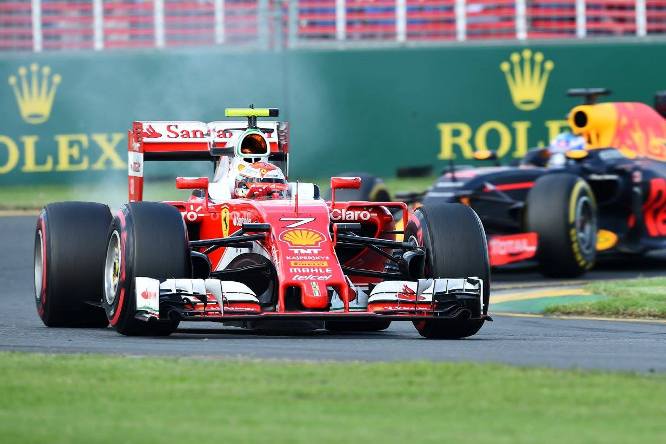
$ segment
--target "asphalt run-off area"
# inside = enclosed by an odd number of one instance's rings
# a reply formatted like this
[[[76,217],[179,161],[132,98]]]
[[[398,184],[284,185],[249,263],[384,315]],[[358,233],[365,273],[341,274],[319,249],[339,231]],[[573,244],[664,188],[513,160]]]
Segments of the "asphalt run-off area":
[[[603,263],[582,280],[545,280],[531,267],[523,267],[494,272],[491,290],[491,312],[495,321],[486,323],[478,335],[454,342],[422,339],[410,323],[395,322],[384,332],[343,334],[320,331],[296,334],[258,332],[210,323],[182,324],[178,331],[168,338],[123,337],[111,329],[69,329],[44,327],[36,312],[33,293],[33,254],[35,215],[0,217],[0,242],[3,252],[0,258],[0,350],[58,353],[99,353],[136,355],[199,356],[214,358],[262,358],[277,359],[389,361],[412,360],[494,362],[529,366],[641,371],[666,371],[666,323],[657,321],[632,322],[587,318],[551,318],[536,314],[542,305],[552,299],[590,297],[581,289],[586,281],[666,275],[666,255],[653,255],[629,263],[611,260]]]

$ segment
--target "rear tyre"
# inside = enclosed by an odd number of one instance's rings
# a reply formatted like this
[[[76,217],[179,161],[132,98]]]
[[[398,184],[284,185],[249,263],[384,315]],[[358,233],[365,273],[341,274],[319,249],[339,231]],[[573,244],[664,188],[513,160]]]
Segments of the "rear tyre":
[[[477,333],[484,323],[484,319],[477,319],[482,315],[487,314],[489,302],[490,270],[485,232],[478,216],[471,208],[460,204],[423,205],[414,212],[415,218],[409,222],[405,234],[405,240],[415,242],[425,247],[426,255],[425,278],[456,278],[477,277],[483,280],[483,311],[477,306],[466,307],[472,318],[465,316],[460,318],[414,321],[415,327],[423,337],[441,339],[457,339],[471,336]]]
[[[391,322],[390,320],[374,320],[370,321],[326,321],[325,326],[326,330],[334,332],[372,332],[385,330],[390,326]]]
[[[540,270],[545,275],[551,277],[578,277],[593,267],[596,259],[597,211],[596,201],[593,193],[586,181],[573,174],[558,173],[544,176],[539,178],[527,196],[526,205],[526,219],[527,229],[538,234],[537,258]]]
[[[112,218],[108,207],[104,204],[80,202],[61,202],[47,205],[41,212],[37,221],[35,236],[34,263],[34,282],[36,306],[39,316],[45,325],[51,327],[105,327],[109,324],[103,309],[99,306],[102,298],[102,279],[106,246],[106,237]]]
[[[136,202],[125,205],[114,219],[108,232],[104,271],[104,296],[101,303],[111,324],[120,334],[132,336],[165,336],[171,334],[179,324],[178,320],[143,321],[135,318],[136,302],[134,295],[134,277],[149,277],[163,281],[171,278],[186,279],[192,276],[188,239],[182,218],[178,210],[170,205],[152,202]]]

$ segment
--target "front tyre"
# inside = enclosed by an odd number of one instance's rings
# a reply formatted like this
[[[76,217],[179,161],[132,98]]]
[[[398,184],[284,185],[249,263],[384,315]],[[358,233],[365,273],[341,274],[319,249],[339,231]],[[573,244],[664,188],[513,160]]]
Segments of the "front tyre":
[[[49,327],[105,327],[109,324],[103,309],[99,307],[102,296],[101,279],[103,272],[106,238],[111,220],[111,215],[108,207],[102,204],[85,202],[62,202],[47,205],[41,212],[38,218],[35,234],[34,264],[34,287],[37,312],[44,324]]]
[[[457,339],[475,335],[484,323],[483,315],[487,314],[489,303],[490,270],[485,232],[478,216],[471,208],[460,204],[433,204],[422,206],[416,210],[405,231],[405,240],[414,242],[425,247],[426,255],[425,278],[458,278],[477,277],[483,280],[483,310],[478,307],[465,307],[471,316],[449,319],[433,319],[413,322],[420,335],[427,338],[446,339]]]
[[[527,229],[538,234],[537,258],[540,270],[545,275],[551,277],[578,277],[593,267],[596,259],[597,207],[594,195],[586,181],[576,175],[565,173],[556,173],[540,177],[527,195],[526,208],[526,217]]]
[[[104,270],[104,295],[102,303],[111,325],[121,334],[132,336],[163,336],[171,334],[177,328],[179,321],[175,320],[143,321],[135,318],[136,308],[136,300],[134,294],[134,282],[136,277],[148,277],[162,281],[169,279],[186,279],[192,277],[188,238],[182,218],[178,210],[170,205],[152,202],[136,202],[124,205],[114,219],[108,234]]]

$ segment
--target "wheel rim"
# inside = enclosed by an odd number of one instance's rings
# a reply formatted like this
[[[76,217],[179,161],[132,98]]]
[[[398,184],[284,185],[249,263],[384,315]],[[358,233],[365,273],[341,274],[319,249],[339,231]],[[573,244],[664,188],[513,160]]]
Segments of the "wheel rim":
[[[584,254],[588,255],[592,253],[596,247],[596,217],[591,200],[587,196],[583,196],[577,203],[576,209],[575,224],[579,247]]]
[[[108,305],[113,306],[116,296],[120,274],[121,265],[120,238],[118,232],[114,231],[111,236],[108,244],[105,263],[104,284],[104,292],[106,301]]]
[[[35,297],[37,301],[41,301],[41,295],[43,280],[43,251],[43,235],[41,230],[39,230],[36,241],[34,257],[34,281]]]

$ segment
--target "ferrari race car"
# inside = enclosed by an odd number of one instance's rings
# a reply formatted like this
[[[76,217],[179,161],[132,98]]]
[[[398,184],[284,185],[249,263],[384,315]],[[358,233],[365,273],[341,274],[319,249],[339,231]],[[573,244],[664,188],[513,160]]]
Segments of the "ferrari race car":
[[[478,213],[488,234],[491,266],[499,266],[525,260],[536,259],[543,274],[555,277],[576,277],[593,267],[598,254],[613,253],[640,254],[650,250],[666,248],[666,119],[666,93],[657,94],[657,111],[641,102],[595,103],[597,96],[610,93],[603,89],[569,90],[569,95],[586,97],[586,103],[573,108],[567,117],[572,133],[559,135],[549,147],[530,150],[518,166],[508,167],[497,166],[445,172],[420,200],[426,207],[447,202],[459,202],[468,205]],[[477,160],[496,160],[493,152],[476,152]]]
[[[402,202],[336,201],[336,191],[361,188],[363,184],[359,177],[333,177],[331,200],[323,200],[315,183],[287,182],[288,134],[286,122],[257,121],[258,117],[277,117],[277,109],[250,109],[226,109],[226,116],[248,118],[240,121],[198,122],[135,122],[128,134],[129,201],[114,215],[104,204],[77,202],[50,203],[42,211],[37,221],[34,256],[35,295],[38,314],[46,326],[111,326],[123,335],[169,335],[184,321],[214,321],[236,326],[264,329],[295,324],[338,331],[377,331],[387,328],[392,321],[412,321],[420,334],[428,338],[459,338],[474,335],[489,318],[489,263],[484,228],[472,208],[456,203],[427,204],[413,212]],[[144,162],[156,160],[184,161],[205,158],[215,165],[214,177],[177,177],[176,188],[194,190],[187,201],[143,202]],[[398,213],[405,230],[396,230],[393,213]]]

